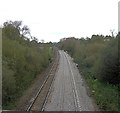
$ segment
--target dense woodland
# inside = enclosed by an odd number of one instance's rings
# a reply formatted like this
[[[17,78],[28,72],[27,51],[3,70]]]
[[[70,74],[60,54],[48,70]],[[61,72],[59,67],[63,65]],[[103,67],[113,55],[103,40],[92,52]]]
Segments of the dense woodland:
[[[79,68],[80,72],[85,79],[86,79],[87,83],[90,87],[92,95],[95,99],[100,109],[105,110],[109,110],[120,111],[120,99],[118,98],[119,96],[118,87],[120,87],[120,79],[119,68],[120,56],[118,56],[118,43],[120,43],[120,39],[119,41],[120,35],[115,36],[115,37],[110,36],[96,35],[92,35],[92,37],[90,38],[84,38],[78,39],[73,37],[61,39],[59,43],[58,42],[58,47],[66,51],[73,57],[75,62],[79,65]]]
[[[47,67],[54,57],[51,43],[45,43],[47,44],[39,43],[38,42],[37,38],[31,36],[30,34],[30,30],[27,25],[23,26],[21,21],[8,21],[3,24],[2,31],[2,47],[3,45],[2,52],[2,68],[3,78],[2,83],[3,81],[2,97],[3,109],[12,109],[15,107],[15,103],[27,88],[30,87],[32,81]],[[30,38],[27,37],[29,36]]]

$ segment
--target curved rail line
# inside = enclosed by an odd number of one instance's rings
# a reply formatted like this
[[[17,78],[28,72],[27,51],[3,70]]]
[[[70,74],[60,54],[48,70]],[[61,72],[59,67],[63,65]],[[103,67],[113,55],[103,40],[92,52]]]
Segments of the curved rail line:
[[[31,102],[26,111],[31,111],[32,108],[35,102],[40,94],[43,89],[44,91],[44,87],[48,80],[49,76],[53,75],[53,76],[51,83],[46,95],[45,94],[45,99],[42,104],[41,109],[41,111],[44,111],[44,108],[47,102],[49,95],[50,94],[53,83],[55,77],[54,76],[55,76],[55,72],[56,72],[59,59],[59,54],[57,50],[57,53],[55,54],[57,54],[54,62],[50,70],[43,83],[35,96],[33,101]]]

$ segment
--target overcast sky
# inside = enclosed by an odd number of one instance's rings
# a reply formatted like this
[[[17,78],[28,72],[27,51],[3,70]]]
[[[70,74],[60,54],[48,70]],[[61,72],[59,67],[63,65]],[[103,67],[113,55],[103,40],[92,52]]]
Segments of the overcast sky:
[[[22,20],[24,25],[26,25],[30,28],[32,36],[34,36],[39,39],[40,42],[42,38],[43,39],[47,42],[51,41],[54,42],[59,41],[61,38],[74,36],[74,37],[78,38],[85,37],[91,37],[92,34],[96,34],[111,35],[110,30],[114,29],[116,33],[118,30],[118,1],[120,0],[0,0],[0,26],[4,22],[8,20],[12,20],[13,21],[18,20]]]

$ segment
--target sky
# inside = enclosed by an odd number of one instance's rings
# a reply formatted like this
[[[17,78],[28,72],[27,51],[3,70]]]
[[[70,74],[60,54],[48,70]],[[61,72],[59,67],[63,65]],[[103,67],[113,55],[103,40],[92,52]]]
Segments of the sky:
[[[43,40],[46,42],[52,41],[53,42],[58,42],[61,38],[72,37],[80,38],[82,37],[87,38],[85,37],[90,37],[94,34],[105,35],[111,35],[111,34],[110,30],[114,30],[114,34],[118,32],[118,4],[119,0],[0,0],[0,25],[2,25],[5,21],[12,20],[12,21],[19,20],[23,21],[23,24],[28,26],[30,28],[31,34],[31,35],[36,37],[39,41]]]

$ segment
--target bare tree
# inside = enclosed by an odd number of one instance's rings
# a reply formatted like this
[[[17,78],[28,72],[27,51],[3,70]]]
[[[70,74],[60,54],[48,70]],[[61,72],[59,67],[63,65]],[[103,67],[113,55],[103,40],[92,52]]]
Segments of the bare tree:
[[[114,36],[114,31],[116,30],[112,29],[110,31],[112,35],[113,38]]]
[[[22,21],[15,21],[11,24],[20,31],[21,30],[20,26],[22,25]]]
[[[44,39],[42,39],[41,42],[44,43]]]
[[[26,34],[30,34],[30,28],[29,30],[28,26],[24,25],[22,29],[21,28],[22,36],[25,36]]]

